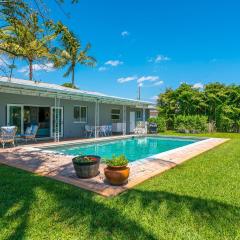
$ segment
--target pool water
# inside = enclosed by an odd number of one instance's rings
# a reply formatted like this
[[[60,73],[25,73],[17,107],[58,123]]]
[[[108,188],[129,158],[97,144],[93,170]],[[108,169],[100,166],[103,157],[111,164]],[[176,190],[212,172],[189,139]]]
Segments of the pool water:
[[[86,144],[68,145],[48,148],[47,150],[49,150],[67,155],[74,155],[74,156],[83,154],[86,155],[88,154],[101,156],[99,157],[104,158],[111,158],[113,155],[118,156],[124,154],[130,162],[141,159],[163,152],[191,144],[200,140],[192,139],[171,138],[155,137],[134,137],[136,138],[131,138],[119,140],[115,140],[109,141]]]

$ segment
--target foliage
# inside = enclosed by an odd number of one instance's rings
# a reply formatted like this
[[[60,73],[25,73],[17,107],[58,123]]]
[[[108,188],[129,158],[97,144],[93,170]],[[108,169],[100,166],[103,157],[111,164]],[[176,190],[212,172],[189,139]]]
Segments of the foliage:
[[[206,116],[194,115],[187,115],[189,116],[181,115],[177,115],[175,118],[174,127],[175,125],[175,130],[179,131],[177,132],[190,133],[197,133],[206,132],[208,129],[207,118]]]
[[[86,156],[82,155],[84,156],[78,156],[72,159],[73,163],[76,164],[80,164],[78,165],[85,164],[95,162],[97,159],[97,157],[90,156]]]
[[[62,67],[67,67],[67,70],[63,76],[66,77],[70,75],[71,73],[72,79],[72,86],[75,86],[75,69],[77,65],[84,65],[92,67],[96,65],[96,59],[88,55],[88,51],[89,51],[91,47],[90,43],[89,42],[83,50],[81,44],[81,43],[72,31],[71,31],[65,26],[61,23],[59,23],[56,25],[49,23],[49,27],[56,31],[60,36],[59,40],[62,47],[60,48],[55,48],[55,52],[58,56],[59,65]]]
[[[71,83],[67,82],[63,84],[62,85],[62,86],[75,89],[80,89]]]
[[[240,192],[239,169],[240,141],[239,134],[213,133],[215,134],[200,134],[203,136],[232,138],[229,142],[202,154],[183,164],[152,178],[116,197],[106,198],[74,186],[4,165],[0,165],[0,174],[1,178],[0,185],[1,192],[0,197],[0,239],[89,239],[93,240],[100,239],[152,239],[209,239],[214,240],[239,239],[240,213]]]
[[[112,156],[112,159],[106,159],[105,162],[108,166],[126,166],[128,163],[128,161],[126,157],[124,156],[126,155],[122,155],[118,156]]]
[[[156,123],[157,125],[157,129],[158,133],[163,132],[167,131],[166,130],[166,121],[164,117],[157,117],[155,118],[149,118],[148,121],[150,123]]]
[[[0,33],[0,54],[6,54],[13,59],[17,58],[27,60],[29,67],[29,80],[33,79],[34,62],[37,62],[41,64],[48,62],[54,63],[54,67],[68,67],[64,77],[72,75],[72,86],[75,86],[75,69],[76,65],[82,65],[93,66],[96,64],[96,60],[87,54],[91,47],[89,43],[83,49],[80,42],[76,35],[60,22],[55,23],[44,15],[39,7],[44,5],[43,1],[33,1],[37,9],[31,9],[26,0],[12,1],[8,0],[6,1],[0,2],[0,16],[1,20]],[[59,40],[62,48],[56,47],[57,40]],[[7,67],[11,68],[11,74],[14,66],[14,60],[12,64]],[[79,1],[72,0],[72,3],[76,3]],[[57,3],[65,2],[60,0]]]
[[[159,95],[158,102],[159,116],[165,117],[167,124],[167,129],[174,129],[174,124],[176,116],[181,115],[204,115],[208,118],[208,122],[215,126],[218,131],[236,132],[240,132],[240,127],[239,123],[240,115],[240,85],[231,85],[227,86],[223,84],[217,83],[213,83],[205,85],[204,89],[197,89],[192,86],[194,85],[185,84],[185,83],[175,90],[171,89],[168,89],[163,93]]]
[[[16,57],[27,61],[29,66],[29,80],[33,80],[33,65],[34,61],[43,62],[50,61],[54,61],[54,55],[50,53],[50,49],[49,45],[56,37],[55,33],[46,34],[44,29],[45,25],[39,21],[39,16],[35,11],[31,12],[28,6],[24,4],[22,12],[8,12],[5,8],[5,5],[2,9],[2,11],[7,12],[6,17],[4,19],[6,26],[0,27],[0,49],[2,53],[8,54],[9,57]]]

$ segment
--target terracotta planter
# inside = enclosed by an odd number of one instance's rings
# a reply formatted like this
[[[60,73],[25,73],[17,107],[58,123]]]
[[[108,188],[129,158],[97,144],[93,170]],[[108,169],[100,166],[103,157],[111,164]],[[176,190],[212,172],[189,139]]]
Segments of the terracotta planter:
[[[111,167],[113,166],[108,166],[104,169],[104,173],[106,178],[111,185],[122,185],[126,183],[128,179],[130,171],[130,168],[126,166],[117,166]]]
[[[89,155],[84,156],[82,157],[87,157],[91,159],[93,161],[89,162],[85,162],[77,163],[73,160],[75,160],[75,158],[72,159],[73,164],[76,174],[79,178],[91,178],[97,176],[99,173],[100,158],[101,159],[99,156]]]

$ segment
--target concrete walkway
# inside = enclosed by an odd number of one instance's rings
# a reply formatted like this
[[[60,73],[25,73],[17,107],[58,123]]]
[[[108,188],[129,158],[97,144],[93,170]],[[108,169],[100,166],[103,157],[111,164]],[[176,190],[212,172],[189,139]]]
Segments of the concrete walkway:
[[[116,195],[150,178],[176,166],[186,161],[223,143],[230,139],[214,138],[210,138],[192,144],[155,155],[142,160],[136,161],[129,164],[131,171],[129,180],[127,184],[123,186],[112,186],[105,182],[104,173],[104,164],[100,164],[100,173],[97,177],[89,179],[80,179],[76,177],[70,156],[58,155],[40,151],[36,148],[48,145],[49,143],[31,145],[5,149],[0,149],[0,163],[25,170],[45,176],[89,190],[108,197]],[[66,142],[66,143],[75,143],[79,141]],[[116,139],[116,137],[111,137],[106,139]],[[87,140],[89,142],[94,140]],[[50,144],[54,146],[54,143]]]

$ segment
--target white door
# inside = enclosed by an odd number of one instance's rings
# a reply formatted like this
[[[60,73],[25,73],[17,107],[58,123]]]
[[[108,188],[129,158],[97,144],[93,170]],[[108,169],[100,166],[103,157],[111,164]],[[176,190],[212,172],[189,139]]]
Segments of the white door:
[[[135,112],[130,112],[130,132],[133,132],[135,128]]]
[[[63,137],[63,107],[51,107],[51,137],[56,137],[59,133],[59,137]]]

